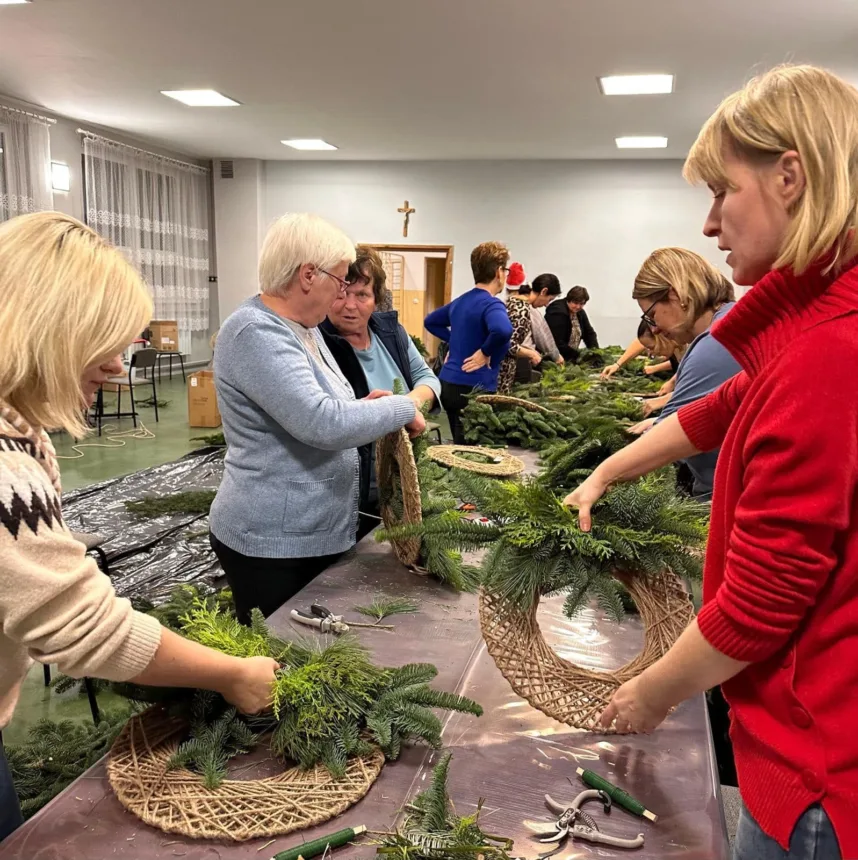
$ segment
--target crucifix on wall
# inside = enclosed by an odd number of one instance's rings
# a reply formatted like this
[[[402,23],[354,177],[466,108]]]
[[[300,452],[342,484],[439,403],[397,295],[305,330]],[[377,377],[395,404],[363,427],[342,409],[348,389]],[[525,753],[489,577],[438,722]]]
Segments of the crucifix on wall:
[[[416,209],[411,207],[409,201],[405,199],[404,206],[396,210],[404,215],[403,233],[403,237],[407,237],[410,218],[410,215],[416,213]]]

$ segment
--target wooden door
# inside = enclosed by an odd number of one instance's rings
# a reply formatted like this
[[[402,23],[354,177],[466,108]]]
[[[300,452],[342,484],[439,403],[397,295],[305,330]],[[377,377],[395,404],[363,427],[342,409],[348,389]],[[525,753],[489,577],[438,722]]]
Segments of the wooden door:
[[[447,257],[426,257],[425,262],[425,277],[426,289],[425,294],[424,317],[434,310],[446,303]],[[435,357],[440,341],[423,329],[422,338],[430,355]]]

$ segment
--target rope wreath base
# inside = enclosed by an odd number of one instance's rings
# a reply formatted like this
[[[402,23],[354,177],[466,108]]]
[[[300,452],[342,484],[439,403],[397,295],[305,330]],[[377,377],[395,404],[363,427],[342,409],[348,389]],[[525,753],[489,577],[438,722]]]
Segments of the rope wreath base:
[[[656,576],[639,576],[619,577],[635,601],[644,625],[644,647],[640,654],[624,666],[615,670],[598,672],[579,667],[559,657],[545,641],[537,621],[538,602],[527,610],[522,610],[483,589],[480,595],[480,622],[487,649],[513,690],[534,707],[552,718],[576,728],[604,732],[598,721],[602,712],[620,686],[643,671],[666,653],[695,616],[691,600],[682,581],[672,573],[666,571]]]
[[[377,440],[376,447],[377,484],[380,503],[380,514],[385,527],[390,528],[403,524],[417,524],[422,522],[422,503],[417,468],[410,439],[405,428]],[[421,539],[417,537],[390,541],[400,562],[409,567],[416,566],[420,559]],[[399,517],[389,502],[398,482],[401,487],[403,517]]]
[[[428,458],[445,465],[493,477],[514,477],[523,473],[525,469],[524,461],[504,451],[476,446],[436,445],[428,449]],[[488,458],[490,462],[479,462],[459,455],[462,454],[476,454]]]
[[[291,768],[273,777],[255,780],[226,780],[216,789],[206,789],[200,775],[185,769],[168,770],[166,765],[187,733],[186,723],[170,716],[162,708],[151,708],[142,714],[132,717],[114,743],[107,766],[110,785],[123,806],[148,824],[167,832],[194,838],[225,839],[237,841],[278,836],[321,824],[341,814],[362,798],[378,777],[384,764],[384,756],[379,749],[370,757],[350,759],[345,777],[336,779],[321,765],[307,771]]]
[[[476,402],[485,403],[492,405],[502,405],[516,407],[521,407],[527,411],[536,412],[544,414],[551,414],[552,410],[530,401],[505,395],[491,394],[480,395],[475,398]]]

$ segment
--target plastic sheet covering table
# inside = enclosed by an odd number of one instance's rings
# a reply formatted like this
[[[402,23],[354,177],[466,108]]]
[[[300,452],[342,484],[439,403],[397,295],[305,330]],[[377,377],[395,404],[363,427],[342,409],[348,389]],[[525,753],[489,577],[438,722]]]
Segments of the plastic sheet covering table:
[[[459,813],[465,814],[483,797],[486,830],[515,837],[517,856],[534,858],[545,849],[531,838],[524,821],[548,822],[543,794],[570,800],[579,789],[574,768],[586,766],[617,782],[661,817],[655,826],[617,809],[607,820],[596,804],[587,807],[608,832],[629,837],[644,831],[647,844],[640,850],[628,852],[572,841],[556,858],[636,857],[645,860],[726,860],[728,849],[706,711],[702,697],[682,705],[653,736],[602,737],[570,729],[532,709],[514,694],[485,650],[479,633],[476,598],[454,593],[404,570],[387,546],[376,544],[370,536],[268,620],[280,635],[304,633],[289,618],[289,610],[318,601],[349,618],[351,609],[381,591],[416,599],[420,612],[388,619],[397,631],[357,631],[379,662],[393,666],[415,661],[432,662],[440,669],[436,685],[474,697],[487,711],[481,719],[453,714],[444,730],[445,743],[454,751],[450,788]],[[154,830],[124,811],[109,789],[103,764],[98,764],[0,846],[0,860],[158,860],[182,856],[188,860],[266,860],[277,852],[343,827],[363,824],[376,831],[392,826],[406,800],[425,786],[437,753],[416,746],[405,751],[400,761],[387,765],[365,799],[333,823],[279,839],[260,852],[268,839],[236,845],[182,839]],[[643,640],[639,620],[631,616],[619,627],[592,610],[571,621],[561,615],[562,600],[551,600],[540,611],[544,631],[562,655],[594,667],[613,667],[633,656]],[[334,857],[366,859],[375,855],[373,847],[341,848]],[[243,769],[245,779],[262,774],[264,763]]]
[[[199,581],[211,581],[220,571],[208,541],[208,516],[174,514],[151,518],[143,518],[127,513],[124,503],[148,496],[160,496],[192,490],[216,490],[222,478],[224,448],[204,448],[178,460],[65,494],[63,500],[63,514],[70,529],[83,532],[99,533],[105,537],[103,547],[108,557],[112,580],[118,594],[125,597],[144,597],[157,603],[167,598],[177,585]]]

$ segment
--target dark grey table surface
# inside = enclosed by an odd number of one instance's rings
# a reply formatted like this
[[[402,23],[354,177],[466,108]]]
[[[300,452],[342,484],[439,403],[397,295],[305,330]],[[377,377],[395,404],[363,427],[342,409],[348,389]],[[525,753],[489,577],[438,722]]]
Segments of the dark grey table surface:
[[[516,855],[533,859],[544,850],[532,837],[526,823],[550,822],[543,794],[570,800],[582,787],[575,777],[575,767],[588,767],[610,778],[660,816],[655,826],[617,809],[607,818],[596,803],[587,806],[605,832],[628,837],[645,833],[645,847],[629,852],[577,841],[567,843],[557,859],[633,856],[643,859],[723,860],[729,855],[714,754],[703,697],[684,704],[651,736],[604,737],[572,729],[536,711],[514,694],[486,651],[480,636],[475,596],[454,594],[434,581],[412,575],[397,562],[388,546],[377,543],[369,536],[268,620],[278,634],[307,633],[288,618],[290,610],[318,601],[343,614],[378,593],[407,596],[419,602],[419,613],[392,618],[396,631],[357,630],[379,663],[392,666],[412,662],[432,662],[440,671],[434,685],[475,698],[486,709],[483,718],[454,714],[445,724],[445,745],[454,752],[450,783],[452,799],[462,815],[484,798],[484,829],[514,838]],[[103,762],[91,769],[0,846],[0,859],[53,860],[144,860],[179,857],[191,860],[265,860],[275,853],[343,827],[362,824],[379,831],[393,826],[405,801],[424,786],[439,754],[421,747],[407,748],[399,762],[388,764],[365,798],[335,821],[316,829],[278,838],[237,844],[184,839],[150,828],[123,809],[110,790]],[[614,668],[634,656],[643,643],[639,618],[630,616],[621,626],[607,621],[593,609],[570,621],[561,614],[562,599],[545,601],[539,612],[544,635],[562,656],[593,668]],[[375,855],[371,846],[338,849],[337,858],[368,858]],[[535,458],[527,452],[518,452],[532,468]],[[252,769],[243,771],[244,778],[252,778]]]

